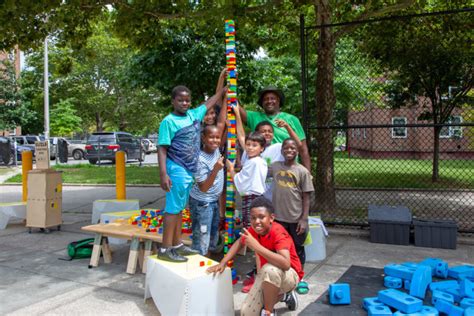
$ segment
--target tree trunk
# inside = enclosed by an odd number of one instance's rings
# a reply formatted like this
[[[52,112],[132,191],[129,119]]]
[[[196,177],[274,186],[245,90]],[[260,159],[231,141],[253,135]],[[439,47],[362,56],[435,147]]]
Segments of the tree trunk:
[[[335,47],[334,34],[330,28],[321,28],[318,49],[316,91],[316,121],[318,127],[324,127],[329,125],[332,120],[335,104],[334,79]],[[317,143],[317,161],[315,185],[316,189],[316,202],[319,210],[324,211],[329,211],[335,209],[336,205],[333,171],[334,165],[334,156],[333,158],[334,145],[332,129],[317,129],[316,137]],[[331,24],[331,14],[328,1],[326,0],[317,1],[317,12],[318,24]]]
[[[96,132],[102,132],[103,130],[103,121],[99,113],[97,113],[95,114],[96,126]]]
[[[439,179],[439,155],[440,135],[441,127],[437,126],[435,126],[433,130],[434,132],[433,153],[432,174],[432,182],[437,182]]]

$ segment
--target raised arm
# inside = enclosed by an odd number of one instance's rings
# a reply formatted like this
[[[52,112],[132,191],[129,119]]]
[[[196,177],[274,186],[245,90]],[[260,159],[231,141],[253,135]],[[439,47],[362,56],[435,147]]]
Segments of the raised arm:
[[[303,145],[300,139],[296,133],[286,121],[281,119],[276,119],[275,122],[276,123],[278,127],[285,128],[287,131],[290,137],[291,138],[295,140],[297,147],[300,153]]]
[[[240,105],[237,105],[237,107],[233,109],[235,114],[236,120],[237,138],[241,147],[244,148],[245,148],[245,132],[243,126],[242,120],[240,114],[240,109],[241,109]]]
[[[205,103],[207,110],[209,110],[209,108],[219,103],[219,101],[220,101],[227,90],[227,87],[224,87],[217,91],[216,94],[209,98]]]

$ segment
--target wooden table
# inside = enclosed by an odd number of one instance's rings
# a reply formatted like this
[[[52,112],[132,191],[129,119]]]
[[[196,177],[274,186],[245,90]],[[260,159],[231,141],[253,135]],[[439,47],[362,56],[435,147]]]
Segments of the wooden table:
[[[129,224],[127,220],[118,220],[112,223],[91,225],[82,227],[82,230],[95,233],[95,239],[89,267],[98,267],[101,253],[103,253],[104,263],[112,263],[112,257],[108,241],[108,237],[112,237],[126,239],[131,241],[129,256],[126,272],[133,275],[136,271],[137,263],[141,266],[143,273],[146,273],[146,258],[152,254],[152,246],[153,242],[162,243],[162,235],[155,232],[147,232],[144,228]],[[189,234],[183,234],[183,243],[189,245],[192,243]],[[144,244],[143,251],[141,245]]]

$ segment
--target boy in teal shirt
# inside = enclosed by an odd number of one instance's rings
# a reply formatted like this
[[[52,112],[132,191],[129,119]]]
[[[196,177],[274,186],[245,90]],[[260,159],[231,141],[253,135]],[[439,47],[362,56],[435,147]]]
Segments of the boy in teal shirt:
[[[208,109],[221,100],[226,88],[222,89],[215,95],[208,99],[206,103],[194,109],[189,109],[191,105],[191,92],[186,86],[176,86],[172,92],[173,112],[166,116],[160,125],[158,142],[159,146],[158,155],[161,184],[162,189],[166,191],[166,202],[164,210],[162,247],[158,251],[158,259],[175,262],[183,262],[187,261],[186,255],[197,254],[196,251],[184,245],[181,239],[182,212],[188,201],[189,193],[193,183],[193,173],[197,172],[198,161],[200,149],[200,137],[201,123]]]

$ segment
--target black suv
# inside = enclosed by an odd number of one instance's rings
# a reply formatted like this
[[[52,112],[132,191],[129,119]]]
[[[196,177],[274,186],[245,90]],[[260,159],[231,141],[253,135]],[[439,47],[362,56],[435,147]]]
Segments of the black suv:
[[[122,132],[99,132],[97,133],[93,133],[89,138],[85,147],[86,151],[86,159],[88,159],[91,164],[96,164],[98,160],[109,160],[115,163],[115,155],[117,151],[125,151],[125,162],[129,159],[136,159],[142,162],[145,158],[145,153],[139,140],[139,139],[128,133]]]

